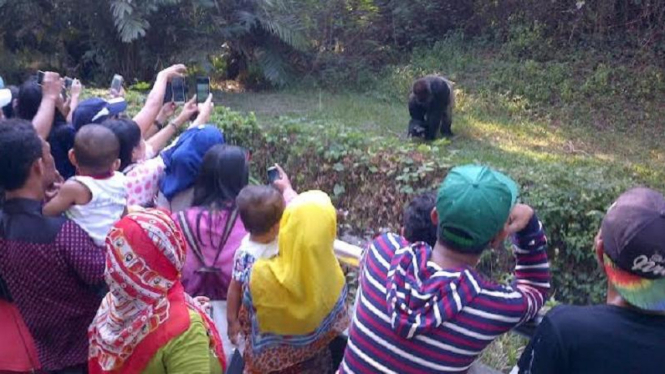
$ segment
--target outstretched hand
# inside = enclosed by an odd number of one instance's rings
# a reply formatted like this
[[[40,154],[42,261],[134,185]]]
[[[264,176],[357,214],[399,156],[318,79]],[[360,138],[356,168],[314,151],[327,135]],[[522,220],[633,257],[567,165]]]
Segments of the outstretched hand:
[[[279,172],[279,178],[274,181],[273,184],[283,195],[285,191],[293,189],[292,185],[288,176],[281,166],[277,164],[275,164],[275,166]]]
[[[510,213],[506,229],[506,232],[510,235],[517,233],[521,231],[526,228],[534,214],[534,210],[529,206],[525,204],[516,204]]]
[[[163,74],[167,80],[171,81],[170,80],[175,77],[183,77],[186,73],[187,67],[183,64],[175,64],[161,71],[159,74]]]
[[[198,109],[199,113],[194,123],[196,126],[205,124],[209,122],[212,112],[214,108],[213,96],[211,92],[208,97],[204,103],[198,105]]]
[[[70,91],[72,96],[79,96],[83,89],[83,87],[79,79],[73,79],[71,87],[71,91]]]
[[[58,100],[60,98],[64,82],[60,77],[58,73],[50,72],[45,72],[44,77],[42,83],[42,89],[43,97],[51,99],[54,101]]]

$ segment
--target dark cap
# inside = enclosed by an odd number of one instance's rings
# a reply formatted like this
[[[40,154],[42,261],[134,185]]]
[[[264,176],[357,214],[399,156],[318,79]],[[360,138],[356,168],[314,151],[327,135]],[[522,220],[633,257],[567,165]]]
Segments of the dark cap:
[[[77,131],[83,126],[94,123],[95,124],[100,124],[104,121],[112,116],[124,112],[127,108],[127,103],[122,97],[109,100],[108,101],[100,98],[91,98],[81,102],[74,111],[72,119],[72,124]]]
[[[653,311],[665,311],[665,198],[659,192],[646,188],[634,188],[622,194],[610,208],[602,222],[601,233],[605,255],[605,267],[608,277],[622,297],[630,303],[640,308]]]

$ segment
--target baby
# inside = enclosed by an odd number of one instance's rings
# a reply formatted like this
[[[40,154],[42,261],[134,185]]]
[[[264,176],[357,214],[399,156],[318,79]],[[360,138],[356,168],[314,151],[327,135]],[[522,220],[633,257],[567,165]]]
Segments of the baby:
[[[241,245],[236,252],[232,277],[228,292],[227,309],[228,331],[229,340],[235,344],[240,328],[238,320],[238,315],[241,305],[242,285],[248,281],[248,271],[256,260],[273,257],[278,254],[278,242],[279,224],[285,208],[285,202],[280,192],[273,187],[265,186],[247,186],[237,195],[236,202],[240,217],[249,235],[244,238]]]
[[[121,218],[126,211],[127,193],[125,176],[117,171],[120,165],[119,154],[120,144],[114,133],[105,127],[99,125],[91,124],[81,127],[75,137],[74,147],[69,153],[69,158],[72,164],[76,167],[77,175],[67,180],[53,199],[44,206],[43,213],[49,216],[57,216],[64,213],[86,231],[97,245],[103,246],[107,235],[113,224]]]

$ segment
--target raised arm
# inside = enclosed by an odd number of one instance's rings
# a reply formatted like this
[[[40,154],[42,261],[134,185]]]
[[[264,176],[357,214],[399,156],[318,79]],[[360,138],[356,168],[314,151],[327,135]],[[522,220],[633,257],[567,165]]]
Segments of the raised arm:
[[[181,77],[185,74],[186,70],[185,66],[181,64],[177,64],[159,72],[156,79],[153,87],[147,98],[145,105],[137,115],[132,119],[138,124],[141,129],[142,134],[146,134],[154,122],[162,106],[165,92],[168,81],[177,76]]]
[[[151,146],[155,153],[159,153],[166,146],[169,141],[176,133],[178,128],[180,128],[187,123],[193,114],[197,111],[196,99],[195,97],[185,104],[185,105],[178,116],[156,134],[147,140],[147,144]]]
[[[214,108],[212,92],[208,96],[208,97],[204,103],[200,104],[198,108],[199,112],[196,119],[193,122],[190,127],[194,127],[202,125],[208,124],[210,120],[210,117]],[[196,98],[194,96],[194,101]]]
[[[91,192],[86,187],[79,183],[71,180],[69,180],[63,184],[59,191],[43,208],[43,214],[49,216],[59,216],[69,209],[73,205],[80,205],[85,204],[91,200],[92,196]]]
[[[83,88],[80,81],[78,79],[74,79],[72,83],[71,90],[70,108],[69,112],[67,116],[67,122],[72,123],[73,114],[77,107],[79,103],[80,95]]]
[[[516,259],[515,278],[513,285],[524,297],[526,308],[522,321],[527,321],[534,318],[547,299],[550,286],[550,269],[546,251],[547,240],[541,223],[531,208],[525,205],[518,204],[511,214],[511,223],[508,230],[513,232],[512,240]]]
[[[46,72],[42,84],[42,100],[38,111],[32,121],[34,127],[40,137],[47,139],[50,133],[54,119],[57,101],[61,93],[63,83],[62,82],[58,73],[50,72]]]

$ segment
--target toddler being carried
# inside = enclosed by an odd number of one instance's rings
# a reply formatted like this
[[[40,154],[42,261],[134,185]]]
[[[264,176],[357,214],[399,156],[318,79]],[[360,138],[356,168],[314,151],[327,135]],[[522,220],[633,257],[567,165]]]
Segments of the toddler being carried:
[[[56,196],[43,207],[43,214],[50,216],[57,216],[63,213],[85,230],[97,245],[103,246],[107,235],[113,224],[121,218],[126,211],[127,193],[125,175],[116,171],[120,165],[119,153],[120,145],[118,139],[112,131],[100,125],[90,124],[82,127],[76,134],[74,147],[69,154],[70,161],[76,168],[76,175],[65,182]]]

